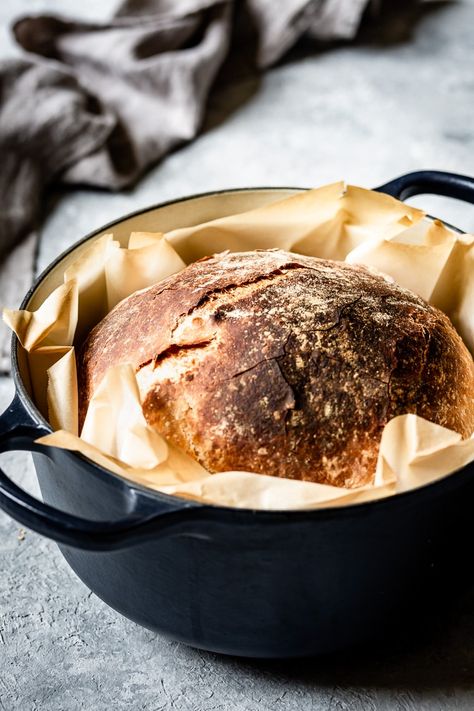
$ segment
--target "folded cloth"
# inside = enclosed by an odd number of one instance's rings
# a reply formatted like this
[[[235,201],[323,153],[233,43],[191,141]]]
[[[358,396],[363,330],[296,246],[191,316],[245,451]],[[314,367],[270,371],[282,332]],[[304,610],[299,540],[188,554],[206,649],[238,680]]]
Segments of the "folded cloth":
[[[109,23],[97,24],[44,15],[20,19],[13,27],[16,39],[23,48],[37,56],[4,62],[0,67],[0,154],[3,160],[0,175],[0,257],[34,226],[40,215],[41,199],[47,186],[54,180],[118,189],[133,183],[147,167],[156,162],[179,143],[193,139],[201,126],[208,94],[218,71],[230,50],[233,24],[243,9],[255,26],[258,41],[257,62],[262,69],[276,62],[304,33],[319,39],[350,38],[355,34],[363,11],[369,0],[285,0],[284,4],[269,0],[247,0],[245,4],[236,0],[126,0]]]

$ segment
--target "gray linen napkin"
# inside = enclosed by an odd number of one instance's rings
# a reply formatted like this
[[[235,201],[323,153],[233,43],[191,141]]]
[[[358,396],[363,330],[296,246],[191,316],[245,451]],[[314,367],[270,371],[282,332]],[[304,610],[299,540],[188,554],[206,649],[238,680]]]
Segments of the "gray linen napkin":
[[[0,257],[34,227],[39,217],[44,189],[54,181],[119,189],[131,184],[149,167],[177,145],[194,137],[201,126],[208,94],[218,71],[231,50],[232,27],[243,10],[254,24],[258,41],[257,62],[261,69],[275,62],[304,34],[320,39],[350,38],[355,34],[367,0],[249,0],[245,3],[234,0],[126,0],[108,24],[97,24],[50,16],[25,17],[16,22],[13,29],[17,41],[30,55],[0,64]]]

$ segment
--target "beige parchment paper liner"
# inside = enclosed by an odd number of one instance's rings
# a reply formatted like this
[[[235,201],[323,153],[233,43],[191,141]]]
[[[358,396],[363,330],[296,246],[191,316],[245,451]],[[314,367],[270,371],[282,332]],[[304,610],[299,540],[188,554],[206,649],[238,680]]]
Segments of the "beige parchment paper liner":
[[[195,259],[227,249],[233,251],[278,248],[315,256],[364,264],[384,272],[446,312],[470,349],[474,351],[474,237],[454,233],[439,222],[427,222],[423,212],[389,197],[340,182],[306,192],[254,210],[168,233],[132,233],[126,250],[109,235],[101,236],[64,272],[64,284],[57,288],[36,312],[4,310],[4,320],[14,330],[27,353],[35,402],[56,431],[38,441],[45,444],[80,452],[107,469],[136,483],[161,491],[223,505],[260,509],[299,509],[348,504],[379,498],[417,487],[447,475],[474,459],[474,437],[464,441],[458,434],[413,415],[399,416],[388,423],[383,432],[374,484],[353,490],[238,471],[211,474],[149,427],[143,416],[133,367],[125,365],[109,369],[90,404],[80,438],[77,431],[77,383],[74,346],[119,300],[176,272]]]

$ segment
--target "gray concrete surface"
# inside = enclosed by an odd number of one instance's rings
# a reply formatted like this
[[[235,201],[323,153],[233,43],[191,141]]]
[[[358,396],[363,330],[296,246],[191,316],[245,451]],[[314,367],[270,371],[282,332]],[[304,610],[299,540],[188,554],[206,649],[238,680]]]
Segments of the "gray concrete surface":
[[[370,187],[408,170],[434,168],[474,174],[474,3],[470,0],[428,8],[415,23],[398,18],[382,31],[382,42],[367,38],[354,46],[295,53],[264,77],[245,76],[212,97],[205,133],[193,144],[174,153],[130,191],[116,195],[85,190],[57,193],[39,237],[38,270],[89,230],[124,213],[166,199],[215,188],[248,185],[316,185],[341,178]],[[474,705],[474,591],[448,610],[441,610],[429,633],[394,647],[327,660],[311,660],[294,663],[255,663],[198,652],[166,640],[118,616],[87,590],[69,569],[55,546],[0,514],[0,710],[5,711],[54,711],[128,709],[167,710],[347,710],[363,709],[412,710],[472,709]],[[117,3],[88,0],[4,0],[0,5],[0,55],[11,56],[17,51],[8,37],[6,25],[18,14],[44,10],[101,18]],[[474,208],[426,196],[415,203],[466,229],[474,232]],[[36,492],[34,475],[27,454],[3,454],[2,465],[28,490]],[[0,380],[0,406],[3,411],[13,391],[8,376]],[[16,304],[22,295],[9,292]]]

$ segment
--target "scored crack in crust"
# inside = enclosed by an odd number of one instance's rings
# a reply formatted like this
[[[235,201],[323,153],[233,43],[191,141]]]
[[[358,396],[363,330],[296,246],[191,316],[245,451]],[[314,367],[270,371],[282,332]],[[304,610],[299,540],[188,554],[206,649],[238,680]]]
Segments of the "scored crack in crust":
[[[122,301],[91,331],[78,359],[81,422],[93,392],[110,366],[129,362],[136,370],[145,418],[165,437],[197,459],[208,471],[243,470],[355,488],[373,479],[383,426],[395,415],[412,412],[469,437],[474,428],[474,366],[472,358],[446,316],[419,297],[367,268],[274,250],[239,253],[223,253],[195,262],[179,273]]]

